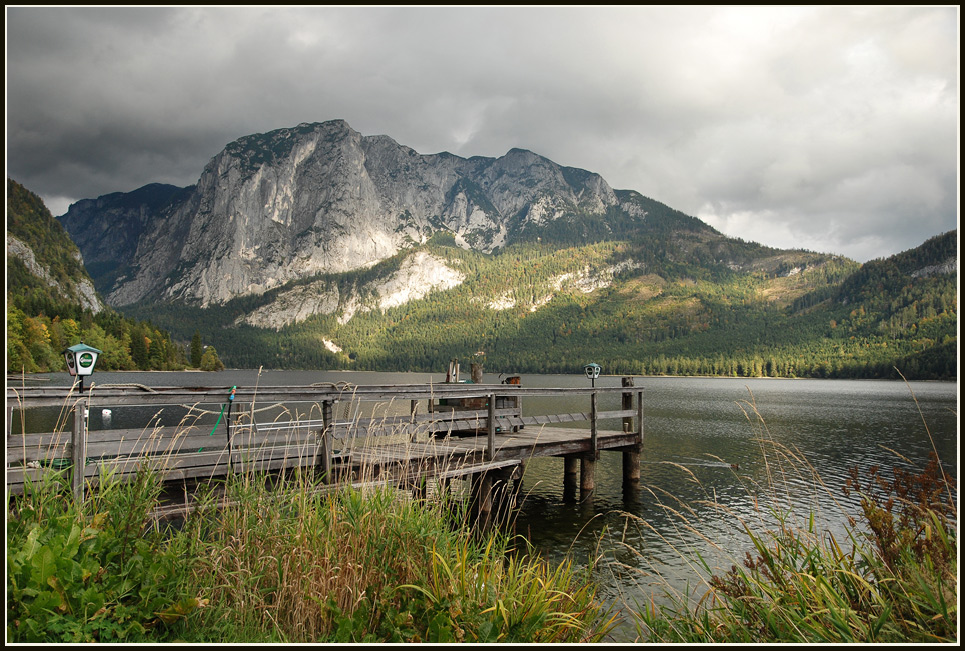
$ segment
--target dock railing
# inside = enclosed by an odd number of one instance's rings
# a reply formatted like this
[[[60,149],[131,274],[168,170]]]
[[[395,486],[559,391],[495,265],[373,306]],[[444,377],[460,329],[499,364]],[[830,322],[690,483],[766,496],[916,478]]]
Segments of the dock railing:
[[[121,477],[134,475],[140,465],[148,461],[165,480],[212,477],[237,472],[312,466],[329,478],[350,447],[388,440],[414,440],[417,436],[442,439],[462,435],[486,436],[486,457],[494,459],[498,438],[526,428],[589,420],[590,450],[597,455],[597,424],[604,419],[623,419],[623,431],[643,436],[643,390],[632,386],[632,378],[625,378],[623,387],[548,388],[503,384],[444,383],[412,385],[357,385],[346,383],[326,383],[304,386],[228,387],[149,387],[141,385],[92,385],[81,392],[78,387],[7,387],[7,453],[6,478],[8,491],[21,493],[25,482],[39,479],[44,473],[68,471],[75,494],[80,500],[105,469]],[[560,396],[569,400],[589,397],[590,410],[523,415],[522,402],[528,396]],[[155,413],[133,427],[109,428],[102,416],[101,428],[92,428],[91,413],[121,411],[127,407]],[[598,411],[596,397],[607,394],[622,394],[622,409]],[[49,422],[54,412],[53,424],[38,431],[33,421]],[[46,409],[46,420],[34,417]],[[173,417],[177,425],[162,425]]]

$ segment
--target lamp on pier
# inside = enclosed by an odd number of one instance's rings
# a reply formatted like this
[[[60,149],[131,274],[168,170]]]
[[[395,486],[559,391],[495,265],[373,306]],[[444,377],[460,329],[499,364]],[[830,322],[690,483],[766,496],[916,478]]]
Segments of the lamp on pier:
[[[92,374],[98,357],[103,352],[97,349],[80,342],[79,344],[67,348],[63,352],[66,361],[69,374],[80,378],[82,392],[84,388],[84,377]]]

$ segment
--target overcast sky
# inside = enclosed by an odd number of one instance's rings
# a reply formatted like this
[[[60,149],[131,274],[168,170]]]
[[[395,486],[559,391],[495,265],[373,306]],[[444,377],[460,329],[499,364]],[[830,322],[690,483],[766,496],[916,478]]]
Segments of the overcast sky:
[[[183,186],[196,183],[205,164],[236,137],[340,117],[364,135],[385,134],[421,153],[500,156],[515,146],[531,150],[558,163],[599,173],[616,189],[633,189],[698,218],[729,235],[773,246],[842,254],[861,262],[903,251],[958,225],[959,7],[779,7],[287,8],[83,8],[7,7],[6,95],[7,175],[41,196],[56,216],[73,201],[162,181]]]

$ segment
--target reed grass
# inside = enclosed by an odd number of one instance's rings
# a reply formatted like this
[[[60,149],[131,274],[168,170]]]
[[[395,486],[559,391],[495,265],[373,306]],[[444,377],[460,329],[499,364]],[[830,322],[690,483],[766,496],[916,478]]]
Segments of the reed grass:
[[[767,642],[826,643],[946,643],[958,641],[957,566],[957,509],[953,478],[945,473],[934,453],[926,466],[912,472],[896,465],[888,478],[877,466],[864,471],[854,468],[845,486],[831,489],[801,454],[773,440],[752,399],[744,403],[745,415],[758,431],[765,476],[762,485],[745,484],[748,502],[756,505],[751,515],[735,513],[710,496],[698,508],[653,492],[654,499],[673,517],[677,527],[705,543],[703,547],[677,547],[677,551],[693,574],[684,590],[661,582],[649,602],[631,607],[641,641],[693,643],[763,643]],[[791,491],[800,492],[803,478],[847,515],[847,528],[837,536],[821,526],[818,506],[799,514],[791,506]],[[719,569],[730,553],[703,532],[720,529],[723,521],[732,523],[742,535],[746,550],[742,559],[732,557],[729,569]],[[670,546],[688,536],[656,531],[644,519],[628,517],[634,525],[659,536]],[[859,514],[846,507],[840,500],[857,499]],[[708,523],[701,514],[709,512],[720,522]],[[644,558],[636,567],[647,566]]]

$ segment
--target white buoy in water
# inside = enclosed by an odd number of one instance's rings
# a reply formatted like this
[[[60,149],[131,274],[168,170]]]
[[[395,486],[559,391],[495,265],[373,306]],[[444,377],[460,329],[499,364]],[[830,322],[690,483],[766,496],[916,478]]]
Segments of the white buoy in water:
[[[106,408],[102,410],[102,418],[104,423],[108,425],[110,424],[112,416],[112,411]]]

